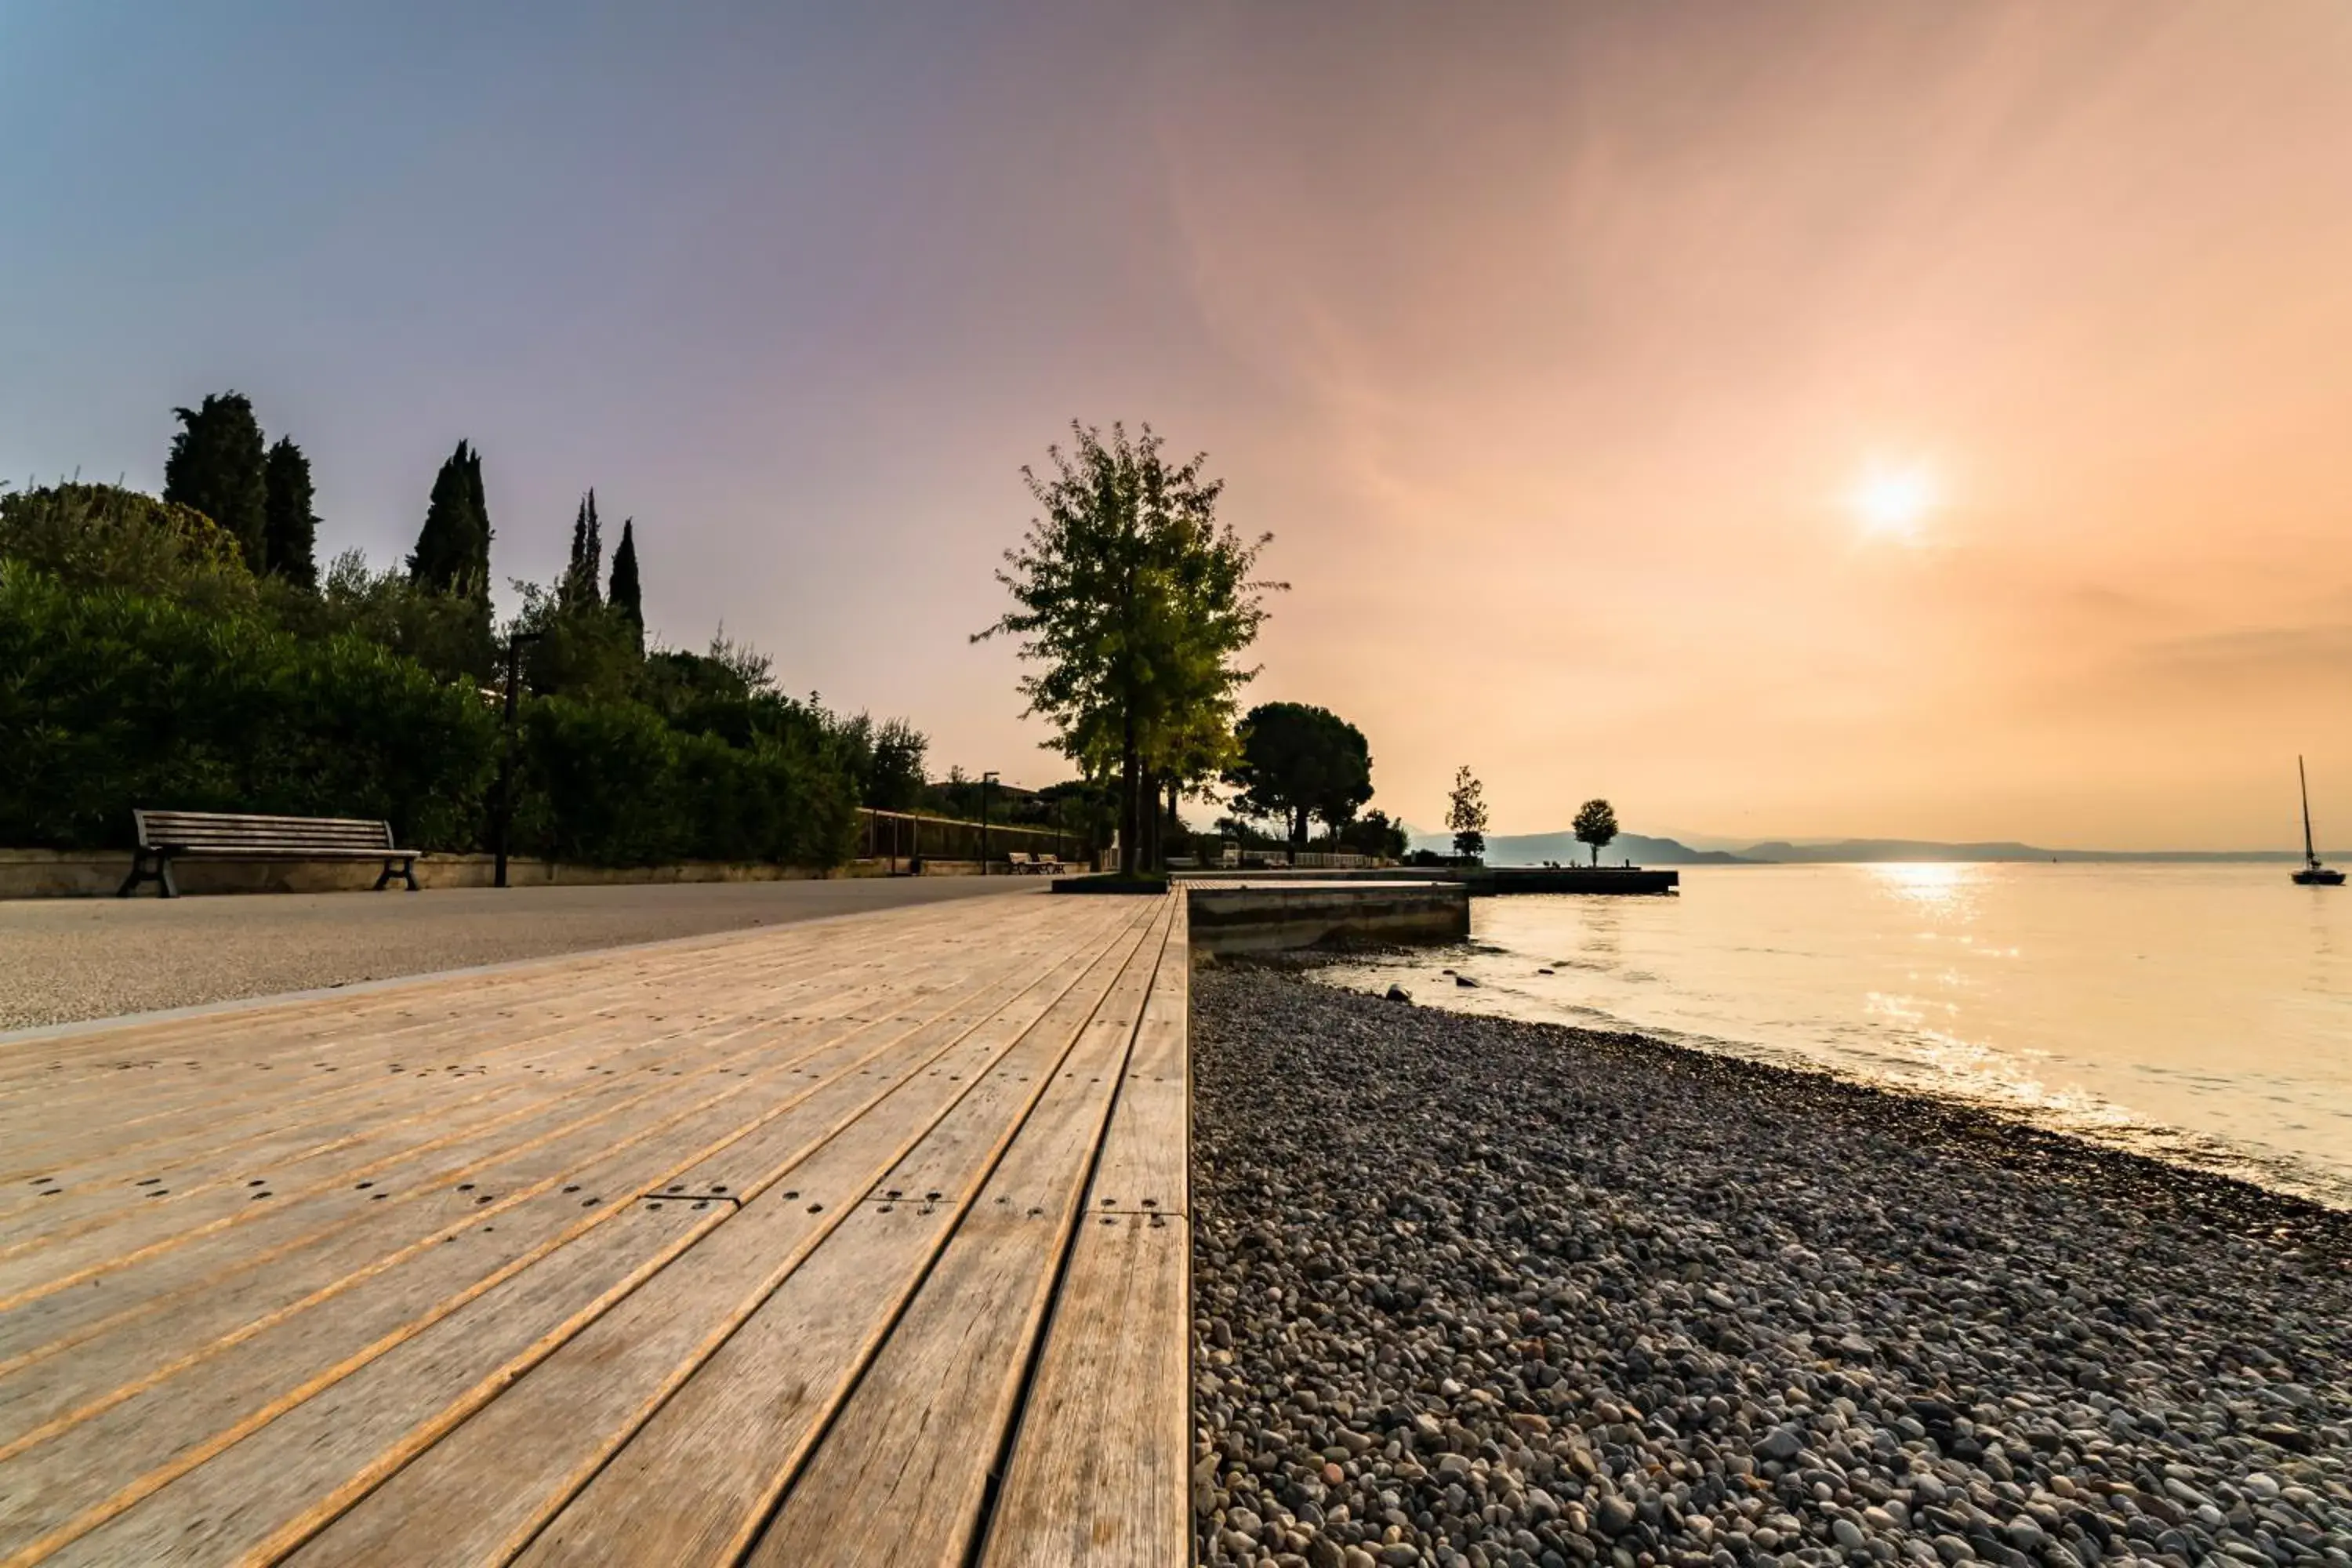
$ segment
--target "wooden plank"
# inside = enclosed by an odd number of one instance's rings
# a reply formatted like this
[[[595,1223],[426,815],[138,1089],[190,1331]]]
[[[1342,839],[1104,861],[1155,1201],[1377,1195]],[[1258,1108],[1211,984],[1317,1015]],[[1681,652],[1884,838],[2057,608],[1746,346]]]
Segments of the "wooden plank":
[[[41,1260],[29,1266],[35,1279],[43,1272],[72,1282],[74,1261],[110,1255],[118,1262],[146,1244],[168,1245],[211,1226],[247,1224],[258,1218],[247,1186],[256,1167],[268,1175],[273,1196],[290,1196],[289,1186],[299,1192],[306,1178],[301,1168],[272,1167],[256,1161],[194,1189],[161,1184],[151,1188],[127,1184],[105,1194],[110,1206],[97,1215],[73,1216],[68,1204],[39,1211],[45,1222],[53,1211],[58,1217],[28,1234],[11,1226],[0,1252],[0,1308],[26,1289],[26,1266],[15,1263],[19,1255],[40,1251]],[[341,1145],[364,1142],[365,1133],[350,1133],[326,1154],[323,1173],[309,1181],[309,1191],[324,1192],[384,1173]],[[534,1077],[561,1084],[562,1073],[583,1066],[583,1056],[606,1050],[630,1030],[626,1019],[605,1026],[601,1033],[570,1043],[563,1052],[538,1064]],[[656,1064],[688,1055],[679,1040],[663,1050],[643,1046],[631,1058],[607,1058],[595,1069],[608,1076],[642,1060]],[[397,1142],[381,1158],[394,1158],[457,1138],[468,1124],[461,1122],[424,1142]],[[60,1252],[53,1244],[90,1234],[115,1224],[131,1226]],[[509,1121],[531,1115],[529,1100],[503,1110]],[[152,1191],[169,1194],[157,1203],[148,1196]],[[1005,949],[1001,946],[992,959],[1002,963]],[[479,1128],[496,1124],[485,1119],[470,1125]],[[720,1030],[720,1037],[741,1030]]]
[[[990,1468],[1000,1452],[1053,1291],[1058,1264],[1079,1215],[1087,1180],[1157,969],[1139,956],[1055,1081],[1063,1094],[1025,1124],[746,1560],[768,1568],[817,1562],[877,1564],[962,1563],[977,1531]]]
[[[978,1208],[1006,1208],[1026,1220],[1035,1170],[1054,1168],[1091,1149],[1110,1089],[1105,1082],[1123,1055],[1165,929],[1158,918],[1056,1072],[1040,1076],[1039,1094],[997,1167],[1014,1173],[1000,1189],[994,1173],[961,1205],[863,1202],[634,1436],[517,1560],[525,1563],[733,1561],[747,1547],[861,1366],[874,1355],[908,1291],[919,1285],[940,1245],[940,1228]],[[1073,1205],[1079,1178],[1067,1177]]]
[[[621,1202],[584,1215],[562,1194],[541,1194],[530,1214],[506,1216],[509,1231],[520,1221],[527,1240],[535,1233],[541,1238],[512,1258],[512,1245],[467,1219],[443,1237],[444,1245],[411,1248],[400,1264],[314,1310],[272,1322],[265,1332],[226,1346],[165,1378],[141,1379],[128,1394],[43,1435],[43,1441],[0,1465],[0,1541],[46,1533],[63,1522],[26,1515],[28,1501],[70,1489],[112,1489],[127,1506],[174,1481],[208,1458],[226,1435],[244,1436],[282,1417],[280,1390],[291,1387],[309,1398],[407,1344],[519,1274],[543,1267],[564,1268],[561,1256],[598,1226],[619,1223],[632,1204]],[[218,1510],[253,1522],[257,1512],[249,1497],[238,1508]],[[648,1209],[696,1215],[691,1205],[646,1205]],[[822,1097],[822,1083],[802,1097],[805,1102]],[[831,1129],[811,1128],[804,1136],[819,1140]]]
[[[877,1292],[877,1266],[917,1267],[945,1222],[908,1205],[892,1217],[853,1202],[903,1148],[948,1120],[970,1117],[977,1091],[927,1074],[905,1086],[791,1173],[789,1186],[769,1188],[682,1258],[330,1527],[292,1560],[299,1564],[406,1564],[499,1563],[521,1548],[770,1297],[841,1224],[883,1233],[846,1250],[856,1267],[827,1288],[802,1292],[817,1310],[821,1331],[857,1329],[860,1314],[841,1310],[842,1300]],[[1050,1070],[1106,986],[1132,935],[1092,942],[950,1054],[990,1059],[995,1068]],[[826,1352],[816,1342],[793,1341],[802,1388],[822,1381],[806,1373]],[[835,1352],[855,1362],[856,1335]]]
[[[89,1109],[102,1103],[117,1111],[109,1121],[119,1138],[146,1142],[209,1114],[253,1103],[259,1093],[319,1101],[347,1087],[348,1079],[335,1078],[312,1093],[269,1074],[305,1077],[310,1069],[370,1076],[379,1065],[429,1078],[442,1072],[473,1072],[502,1060],[529,1059],[626,1020],[693,1022],[687,1010],[645,1004],[647,994],[714,987],[719,1006],[743,1006],[772,988],[779,1003],[798,984],[838,983],[842,965],[813,954],[772,985],[765,978],[730,977],[741,960],[711,960],[690,969],[632,973],[606,986],[581,985],[581,996],[561,1003],[439,1005],[438,994],[419,997],[416,1008],[320,1035],[271,1007],[242,1014],[232,1053],[205,1045],[174,1047],[207,1053],[176,1059],[125,1058],[78,1099],[49,1079],[31,1089],[44,1116],[41,1135],[11,1140],[12,1180],[27,1170],[53,1176],[89,1140]],[[121,1115],[126,1090],[137,1097],[134,1116]]]
[[[0,1354],[0,1373],[40,1347],[69,1344],[97,1328],[131,1319],[215,1284],[240,1268],[268,1268],[273,1278],[281,1278],[296,1254],[317,1248],[362,1216],[380,1221],[384,1215],[336,1194],[341,1206],[322,1222],[310,1206],[273,1207],[243,1236],[217,1235],[194,1239],[177,1258],[167,1252],[144,1258],[114,1260],[116,1267],[88,1282],[105,1289],[56,1293],[0,1316],[11,1347],[33,1347]],[[583,1140],[597,1109],[591,1108],[576,1121],[535,1142],[525,1138],[494,1158],[442,1173],[448,1186],[471,1179],[487,1190],[524,1192],[532,1180],[552,1176],[592,1156]],[[818,1030],[805,1017],[749,1040],[742,1056],[716,1065],[721,1074],[745,1075],[745,1059],[765,1058],[790,1070],[805,1071],[793,1051],[823,1049],[845,1030],[870,1026],[832,1019]],[[369,1200],[397,1213],[426,1186],[400,1171],[376,1181]]]
[[[1080,1225],[981,1557],[984,1568],[1060,1568],[1077,1562],[1107,1568],[1170,1568],[1189,1561],[1190,1229],[1184,1217],[1089,1214]]]
[[[797,940],[804,926],[728,935],[719,950],[627,950],[603,955],[592,965],[579,954],[533,964],[527,972],[439,981],[423,978],[347,1001],[315,999],[254,1007],[206,1018],[133,1026],[61,1041],[22,1043],[40,1056],[16,1073],[13,1087],[37,1091],[37,1100],[21,1100],[13,1113],[39,1119],[10,1149],[19,1157],[33,1159],[67,1109],[88,1102],[119,1109],[125,1071],[195,1071],[197,1079],[165,1094],[250,1093],[251,1070],[303,1064],[336,1047],[366,1052],[366,1058],[436,1064],[473,1044],[500,1041],[511,1052],[567,1025],[593,1024],[618,1002],[655,1015],[681,1010],[677,998],[705,999],[699,982],[721,980],[721,996],[811,974],[855,962],[887,974],[889,956],[911,944],[952,940],[957,927],[940,914],[923,921],[884,921],[870,928],[831,926],[814,942]],[[91,1069],[83,1079],[61,1082],[56,1071],[75,1062]],[[226,1044],[235,1047],[233,1058],[205,1048]],[[781,951],[782,963],[760,962]],[[148,1038],[158,1028],[170,1037]]]
[[[446,1173],[466,1175],[479,1192],[504,1194],[482,1216],[494,1215],[607,1150],[627,1148],[687,1115],[732,1100],[740,1108],[719,1113],[751,1121],[768,1100],[805,1097],[810,1079],[865,1062],[873,1047],[856,1043],[893,1020],[839,1016],[802,1018],[781,1029],[759,1029],[697,1070],[672,1074],[644,1089],[598,1077],[588,1099],[561,1108],[572,1120],[550,1122],[483,1163]],[[210,1256],[188,1260],[201,1283],[218,1283],[226,1270],[268,1264],[268,1277],[300,1295],[303,1275],[289,1266],[289,1256],[355,1223],[379,1235],[398,1234],[408,1205],[457,1189],[454,1178],[439,1184],[394,1178],[373,1182],[372,1193],[337,1191],[330,1201],[334,1217],[320,1231],[310,1207],[289,1207],[257,1223],[255,1246],[241,1254],[236,1237],[215,1235],[188,1250]],[[173,1293],[156,1289],[157,1269],[152,1259],[128,1279],[110,1278],[102,1303],[82,1290],[39,1301],[36,1309],[64,1308],[44,1322],[40,1310],[11,1312],[4,1318],[13,1352],[0,1358],[1,1377],[58,1342],[87,1338],[74,1324],[118,1327]],[[941,1005],[924,1003],[907,1017],[952,1014],[960,1000],[951,996]],[[407,1220],[403,1243],[435,1223],[428,1213]],[[191,1267],[174,1273],[183,1313]],[[624,1111],[635,1113],[628,1123],[609,1125]],[[1028,949],[1008,949],[1014,959]]]
[[[639,1181],[696,1174],[739,1143],[788,1131],[768,1125],[820,1092],[835,1072],[855,1074],[956,1014],[953,1003],[942,1009],[926,1004],[879,1022],[843,1026],[833,1039],[806,1041],[769,1063],[761,1074],[690,1100],[677,1083],[634,1095],[632,1100],[663,1100],[668,1113],[625,1131],[592,1129],[555,1149],[525,1149],[479,1173],[469,1195],[446,1184],[417,1193],[411,1211],[378,1210],[365,1193],[337,1194],[380,1255],[339,1274],[321,1275],[320,1258],[310,1258],[309,1269],[273,1266],[261,1279],[248,1267],[236,1277],[246,1289],[221,1299],[181,1300],[173,1319],[174,1354],[118,1308],[106,1323],[107,1335],[84,1335],[64,1364],[39,1369],[29,1352],[15,1355],[0,1387],[0,1460],[20,1448],[40,1421],[91,1418],[194,1365],[362,1283],[378,1294],[398,1283],[388,1272],[418,1258],[447,1258],[427,1245],[484,1223],[504,1225],[499,1243],[467,1249],[490,1253],[493,1263],[529,1248],[552,1224],[583,1222],[569,1200],[509,1214],[564,1181],[600,1195],[620,1184],[619,1201],[628,1201]],[[702,1151],[700,1164],[662,1165],[660,1150],[674,1144]],[[646,1141],[654,1143],[630,1165],[614,1171],[611,1156]],[[251,1316],[265,1287],[278,1301]],[[171,1398],[184,1402],[185,1382],[172,1384]],[[208,1325],[216,1331],[209,1345],[198,1333]],[[85,1294],[75,1290],[65,1299],[79,1305]]]
[[[688,1115],[702,1116],[739,1097],[768,1094],[763,1079],[781,1079],[771,1098],[806,1089],[805,1076],[821,1070],[821,1054],[877,1026],[873,1021],[836,1016],[756,1032],[709,1073],[663,1079],[642,1089],[628,1081],[597,1078],[604,1089],[556,1109],[549,1121],[469,1163],[431,1168],[417,1162],[305,1204],[275,1208],[247,1226],[190,1238],[184,1247],[159,1247],[67,1281],[93,1288],[69,1290],[62,1285],[20,1298],[0,1314],[9,1351],[0,1356],[0,1377],[28,1360],[168,1307],[184,1312],[190,1296],[258,1270],[299,1296],[299,1258],[341,1241],[343,1233],[359,1226],[380,1237],[438,1224],[426,1214],[409,1218],[409,1206],[457,1192],[465,1183],[518,1202],[604,1152],[626,1149]],[[625,1114],[628,1125],[610,1125]]]
[[[559,1338],[536,1337],[514,1363],[488,1370],[451,1335],[479,1335],[485,1344],[514,1344],[509,1322],[485,1322],[515,1280],[571,1272],[578,1241],[570,1238],[501,1278],[487,1279],[450,1248],[427,1248],[389,1289],[370,1289],[278,1327],[202,1367],[87,1424],[72,1448],[96,1457],[106,1478],[135,1474],[113,1493],[120,1515],[136,1506],[136,1518],[91,1527],[83,1515],[55,1529],[82,1526],[119,1552],[163,1539],[213,1555],[257,1550],[273,1531],[301,1539],[317,1510],[348,1504],[629,1293],[601,1298],[597,1310],[570,1320]],[[816,1082],[793,1119],[803,1129],[777,1173],[827,1140],[887,1088],[862,1071],[878,1058],[871,1052]],[[332,1352],[349,1352],[334,1367],[307,1378],[300,1400],[257,1425],[253,1412],[220,1425],[249,1403],[265,1369],[298,1374]],[[734,1212],[731,1207],[647,1201],[632,1208],[688,1217],[690,1226],[641,1269],[632,1289]],[[919,1026],[888,1047],[909,1075],[952,1044],[952,1034],[921,1039]],[[207,1428],[215,1436],[155,1465],[157,1452]],[[0,1494],[21,1489],[21,1466],[0,1474]],[[621,1225],[625,1218],[609,1210],[583,1226]],[[672,1174],[705,1163],[720,1150],[706,1150]],[[0,1539],[16,1523],[0,1501]],[[844,1187],[845,1207],[862,1187]],[[361,1352],[350,1344],[375,1333]],[[778,1118],[754,1131],[775,1131]]]
[[[182,1018],[142,1020],[63,1037],[0,1042],[0,1092],[37,1087],[48,1105],[61,1090],[54,1073],[97,1068],[86,1081],[107,1092],[119,1064],[181,1055],[185,1048],[246,1041],[263,1022],[272,1037],[294,1033],[298,1043],[289,1050],[405,1020],[411,1032],[437,1030],[453,1021],[505,1009],[549,1018],[593,1011],[598,998],[626,991],[651,979],[679,980],[681,964],[722,973],[787,942],[797,951],[813,953],[830,945],[874,946],[950,938],[971,922],[953,906],[931,906],[731,931],[591,953],[557,955],[453,981],[430,975],[411,976],[356,995],[299,998]],[[1060,912],[1039,901],[1024,900],[1024,911],[1042,917]]]
[[[316,1470],[355,1468],[372,1458],[377,1426],[389,1418],[421,1422],[452,1396],[487,1398],[542,1345],[560,1342],[642,1282],[702,1217],[675,1207],[656,1214],[635,1205],[563,1251],[553,1266],[525,1270],[475,1302],[462,1317],[444,1320],[410,1341],[405,1385],[353,1387],[347,1377],[319,1389],[298,1388],[280,1394],[270,1427],[296,1418],[310,1445],[306,1462]],[[102,1568],[134,1563],[226,1562],[235,1555],[214,1545],[208,1534],[239,1521],[233,1507],[204,1522],[210,1528],[195,1530],[174,1510],[152,1504],[197,1467],[192,1464],[168,1472],[148,1472],[129,1486],[100,1496],[0,1562],[0,1568],[25,1568],[40,1562]],[[246,1447],[242,1433],[217,1436],[195,1460],[226,1461]],[[52,1504],[55,1500],[36,1493],[31,1502]]]
[[[1087,1203],[1088,1212],[1189,1214],[1191,1087],[1189,1066],[1189,948],[1181,893],[1174,925],[1119,1090]]]
[[[272,1173],[271,1180],[289,1179],[286,1204],[257,1203],[234,1177],[197,1188],[177,1207],[167,1202],[117,1214],[110,1223],[36,1238],[41,1245],[15,1256],[0,1251],[0,1310],[65,1289],[210,1236],[261,1225],[278,1209],[299,1209],[307,1203],[337,1201],[364,1180],[395,1192],[421,1184],[454,1184],[477,1167],[530,1138],[532,1112],[542,1109],[527,1103],[477,1123],[466,1123],[435,1137],[401,1139],[380,1150],[336,1151],[313,1170]],[[567,1109],[568,1096],[546,1111],[560,1120]],[[584,1081],[575,1094],[593,1093]],[[741,1054],[757,1053],[753,1042]]]
[[[1181,914],[1147,1007],[1028,1390],[982,1557],[986,1568],[1049,1568],[1072,1562],[1162,1568],[1189,1557],[1190,1243],[1189,1209],[1189,961]]]
[[[521,1117],[616,1077],[684,1071],[753,1032],[790,1021],[836,1017],[887,1000],[894,988],[856,982],[865,971],[807,976],[771,1002],[745,993],[701,1021],[676,1026],[655,1016],[608,1016],[539,1047],[524,1060],[477,1061],[452,1072],[402,1065],[402,1072],[369,1071],[367,1062],[353,1063],[352,1092],[341,1098],[305,1097],[285,1105],[265,1090],[247,1090],[243,1117],[212,1116],[230,1135],[216,1142],[187,1139],[50,1168],[63,1201],[31,1200],[37,1212],[0,1218],[0,1258],[136,1214],[143,1222],[186,1214],[189,1201],[226,1183],[239,1189],[257,1174],[279,1191],[299,1185],[304,1162],[325,1159],[348,1167],[360,1149],[398,1139],[403,1129],[421,1124],[446,1137],[467,1126],[488,1128],[499,1116]],[[169,1195],[157,1203],[149,1188]]]

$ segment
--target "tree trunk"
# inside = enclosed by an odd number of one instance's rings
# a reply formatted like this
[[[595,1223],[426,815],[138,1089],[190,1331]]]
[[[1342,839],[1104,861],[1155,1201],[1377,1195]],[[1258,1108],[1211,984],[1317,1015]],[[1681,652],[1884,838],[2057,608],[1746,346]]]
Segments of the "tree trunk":
[[[1143,780],[1143,798],[1150,802],[1150,806],[1146,806],[1146,813],[1152,827],[1152,835],[1143,844],[1143,868],[1154,873],[1167,865],[1167,851],[1160,833],[1160,773],[1149,773]]]
[[[1133,699],[1130,694],[1122,717],[1120,875],[1136,875],[1142,837],[1141,831],[1140,762],[1137,742]]]

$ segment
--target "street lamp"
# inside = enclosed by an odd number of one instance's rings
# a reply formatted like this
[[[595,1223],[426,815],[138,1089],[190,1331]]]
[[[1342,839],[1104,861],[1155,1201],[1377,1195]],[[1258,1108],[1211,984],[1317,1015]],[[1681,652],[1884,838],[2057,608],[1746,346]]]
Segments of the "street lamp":
[[[506,657],[502,743],[499,768],[495,853],[494,887],[503,889],[509,887],[509,864],[511,827],[515,738],[520,679],[520,655],[522,645],[543,639],[544,632],[510,632]]]
[[[989,871],[988,819],[989,792],[991,784],[999,780],[999,773],[993,770],[984,771],[981,777],[981,873],[984,878]]]

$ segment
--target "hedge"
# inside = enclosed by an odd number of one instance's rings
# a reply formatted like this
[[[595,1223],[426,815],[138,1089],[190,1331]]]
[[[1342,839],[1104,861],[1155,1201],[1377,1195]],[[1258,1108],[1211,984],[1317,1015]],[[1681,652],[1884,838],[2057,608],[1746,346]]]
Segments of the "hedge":
[[[0,846],[61,848],[122,847],[132,841],[132,806],[384,817],[406,846],[457,851],[488,847],[501,735],[499,710],[470,682],[443,682],[415,660],[353,633],[303,638],[261,617],[110,589],[69,587],[22,563],[0,561]],[[637,701],[547,697],[526,701],[517,741],[516,851],[615,866],[706,858],[834,866],[849,855],[856,824],[856,782],[813,727],[741,725],[735,740],[702,728],[680,729]]]

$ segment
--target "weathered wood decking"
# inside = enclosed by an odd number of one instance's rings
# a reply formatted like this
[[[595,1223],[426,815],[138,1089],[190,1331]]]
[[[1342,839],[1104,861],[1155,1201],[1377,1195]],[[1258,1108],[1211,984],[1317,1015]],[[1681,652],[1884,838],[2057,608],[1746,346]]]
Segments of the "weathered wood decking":
[[[1181,1563],[1187,1557],[1188,1099],[1184,900],[993,898],[560,960],[488,973],[0,1045],[0,1564],[136,1563],[788,1564]]]

